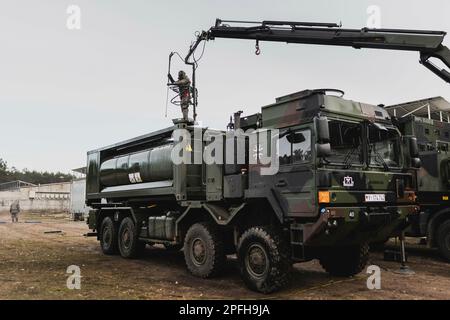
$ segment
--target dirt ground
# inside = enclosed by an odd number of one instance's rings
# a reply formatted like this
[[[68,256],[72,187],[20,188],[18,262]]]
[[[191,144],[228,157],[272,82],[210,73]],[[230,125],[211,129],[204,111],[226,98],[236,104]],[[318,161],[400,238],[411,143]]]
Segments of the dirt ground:
[[[261,295],[248,290],[240,280],[236,259],[232,257],[228,259],[225,274],[216,279],[204,280],[193,277],[186,271],[182,252],[170,252],[159,246],[149,247],[142,258],[138,260],[126,260],[118,256],[106,256],[101,253],[96,237],[83,237],[89,230],[84,222],[72,222],[64,215],[21,215],[19,224],[9,223],[9,214],[0,214],[0,299],[257,299],[450,299],[450,264],[443,262],[434,250],[420,248],[416,245],[409,245],[409,267],[415,271],[415,275],[402,275],[395,273],[399,268],[399,263],[383,261],[383,253],[372,253],[369,264],[379,266],[381,270],[381,290],[369,290],[366,285],[368,274],[363,272],[352,278],[334,278],[325,273],[317,261],[294,265],[293,282],[282,291],[271,295]],[[69,265],[78,265],[81,269],[81,290],[69,290],[65,284],[69,275],[66,272]],[[49,231],[60,231],[63,233],[44,233]],[[411,239],[412,243],[418,243],[418,239]]]

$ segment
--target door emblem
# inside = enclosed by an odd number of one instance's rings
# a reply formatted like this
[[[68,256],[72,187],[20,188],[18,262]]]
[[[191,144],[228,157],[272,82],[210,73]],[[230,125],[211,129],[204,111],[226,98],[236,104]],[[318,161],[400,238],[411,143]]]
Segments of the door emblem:
[[[346,176],[345,178],[344,176],[343,185],[345,187],[354,187],[354,181],[352,177],[350,176]]]

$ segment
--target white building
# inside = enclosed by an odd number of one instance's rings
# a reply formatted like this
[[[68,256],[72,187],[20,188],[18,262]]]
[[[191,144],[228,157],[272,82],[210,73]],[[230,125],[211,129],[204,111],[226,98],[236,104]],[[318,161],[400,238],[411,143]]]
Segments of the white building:
[[[56,213],[69,212],[70,203],[71,182],[63,182],[65,183],[60,183],[41,185],[35,185],[16,183],[17,187],[8,188],[8,190],[0,191],[0,212],[9,212],[10,205],[16,200],[20,200],[20,206],[22,211],[31,212],[51,212]]]

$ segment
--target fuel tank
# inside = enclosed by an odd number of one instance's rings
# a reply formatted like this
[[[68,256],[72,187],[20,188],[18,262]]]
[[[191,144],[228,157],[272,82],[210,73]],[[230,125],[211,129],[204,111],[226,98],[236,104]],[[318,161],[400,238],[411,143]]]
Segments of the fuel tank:
[[[166,145],[130,154],[124,155],[107,160],[102,163],[100,167],[100,181],[102,186],[108,187],[148,182],[153,182],[173,179],[173,163],[171,159],[171,153],[173,148],[173,144]]]

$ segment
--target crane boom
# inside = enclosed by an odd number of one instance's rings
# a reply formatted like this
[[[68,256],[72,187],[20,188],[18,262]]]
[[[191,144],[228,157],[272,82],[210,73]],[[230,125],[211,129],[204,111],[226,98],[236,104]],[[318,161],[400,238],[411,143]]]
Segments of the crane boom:
[[[197,41],[192,44],[184,62],[192,64],[189,60],[200,43],[218,38],[256,40],[258,47],[259,41],[264,41],[337,46],[346,46],[358,49],[363,48],[399,50],[420,52],[420,63],[450,84],[450,72],[434,64],[431,60],[432,58],[439,59],[450,71],[450,50],[442,44],[447,32],[442,31],[407,30],[399,29],[346,29],[334,23],[296,22],[288,21],[266,21],[260,22],[223,20],[217,19],[215,25],[207,31],[201,32],[197,37]]]

